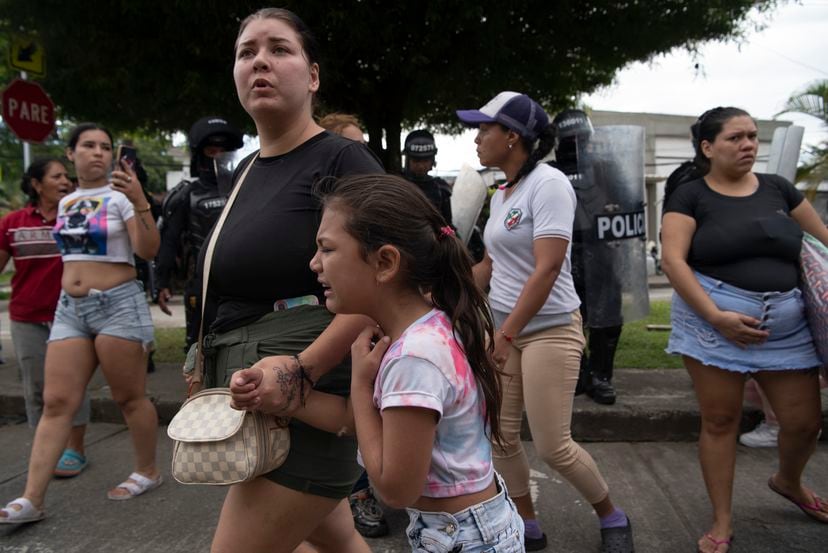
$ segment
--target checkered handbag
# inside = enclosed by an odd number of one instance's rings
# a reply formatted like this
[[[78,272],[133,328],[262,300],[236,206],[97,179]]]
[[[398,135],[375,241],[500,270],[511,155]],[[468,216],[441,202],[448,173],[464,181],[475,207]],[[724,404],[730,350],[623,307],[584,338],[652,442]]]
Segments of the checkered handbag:
[[[173,478],[183,484],[228,485],[247,481],[277,468],[283,463],[289,451],[290,441],[287,419],[262,413],[235,410],[230,406],[231,394],[228,388],[211,388],[194,395],[186,401],[168,426],[167,434],[175,443],[173,451],[172,470]]]

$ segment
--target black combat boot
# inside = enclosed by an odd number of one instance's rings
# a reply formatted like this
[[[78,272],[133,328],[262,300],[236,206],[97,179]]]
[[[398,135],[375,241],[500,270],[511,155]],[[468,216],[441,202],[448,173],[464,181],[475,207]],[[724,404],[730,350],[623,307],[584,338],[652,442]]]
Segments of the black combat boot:
[[[578,379],[575,391],[575,396],[590,392],[591,387],[591,372],[589,368],[589,363],[588,352],[585,350],[582,354]]]
[[[616,393],[612,384],[615,352],[617,348],[621,332],[622,325],[611,327],[590,329],[589,344],[590,355],[591,383],[587,393],[596,403],[610,405],[616,403]]]

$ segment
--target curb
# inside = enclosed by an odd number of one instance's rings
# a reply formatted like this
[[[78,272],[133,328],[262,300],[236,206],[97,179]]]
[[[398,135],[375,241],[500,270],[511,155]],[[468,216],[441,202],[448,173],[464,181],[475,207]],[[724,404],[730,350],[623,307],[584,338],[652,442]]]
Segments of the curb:
[[[572,435],[578,442],[669,442],[696,441],[699,435],[700,421],[697,404],[687,372],[678,369],[619,369],[616,374],[618,401],[614,406],[599,405],[583,394],[573,399]],[[148,379],[148,396],[157,409],[160,424],[167,425],[183,403],[186,389],[177,364],[161,364]],[[93,422],[124,424],[122,415],[98,371],[89,387]],[[9,376],[16,373],[16,368],[7,372],[0,372],[4,376],[0,382],[0,417],[9,421],[19,421],[25,419],[25,408],[20,381]],[[740,429],[747,431],[753,428],[761,418],[761,411],[745,406]],[[823,393],[823,427],[828,428],[828,388]],[[520,439],[529,441],[532,437],[524,414]],[[821,439],[828,440],[828,432]]]

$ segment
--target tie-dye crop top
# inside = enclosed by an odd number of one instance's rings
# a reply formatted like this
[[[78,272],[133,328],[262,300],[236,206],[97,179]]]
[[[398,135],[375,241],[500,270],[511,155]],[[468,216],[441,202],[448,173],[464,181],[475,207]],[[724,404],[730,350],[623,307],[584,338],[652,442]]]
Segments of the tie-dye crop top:
[[[487,488],[493,477],[492,450],[486,433],[485,403],[467,359],[453,333],[450,319],[443,311],[432,310],[414,323],[390,346],[381,363],[375,383],[374,402],[380,411],[390,407],[417,407],[431,409],[439,414],[430,467],[422,493],[426,497],[453,497],[477,492]]]

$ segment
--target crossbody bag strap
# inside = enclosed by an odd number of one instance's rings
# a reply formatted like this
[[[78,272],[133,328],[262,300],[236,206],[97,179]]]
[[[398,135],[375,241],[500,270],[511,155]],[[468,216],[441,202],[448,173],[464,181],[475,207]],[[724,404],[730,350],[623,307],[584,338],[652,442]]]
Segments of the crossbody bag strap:
[[[204,376],[204,365],[203,342],[204,319],[210,271],[213,254],[221,229],[243,184],[249,171],[259,156],[258,151],[244,170],[239,179],[237,184],[233,189],[217,221],[205,250],[204,265],[202,276],[201,313],[201,318],[196,351],[195,369],[191,383],[202,383]]]

